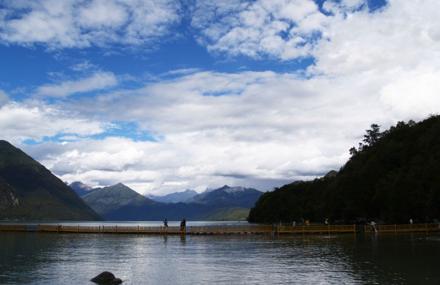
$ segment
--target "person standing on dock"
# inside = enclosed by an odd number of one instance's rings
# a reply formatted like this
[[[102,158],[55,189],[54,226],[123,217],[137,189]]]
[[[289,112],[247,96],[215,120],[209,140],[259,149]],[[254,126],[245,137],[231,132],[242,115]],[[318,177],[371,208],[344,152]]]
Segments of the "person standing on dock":
[[[409,220],[409,224],[412,225],[413,223],[413,219],[411,217]]]
[[[373,221],[371,221],[370,224],[372,228],[372,229],[376,234],[377,232],[376,223]]]
[[[165,228],[168,228],[168,221],[166,217],[163,222]]]
[[[180,229],[181,233],[185,233],[186,231],[186,220],[187,219],[183,218],[180,224]]]

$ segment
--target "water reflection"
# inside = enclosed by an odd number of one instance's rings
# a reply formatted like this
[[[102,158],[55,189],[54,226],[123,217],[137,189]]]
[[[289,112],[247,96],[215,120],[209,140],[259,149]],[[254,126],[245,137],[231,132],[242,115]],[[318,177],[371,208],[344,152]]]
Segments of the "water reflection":
[[[0,233],[0,284],[88,284],[89,279],[104,270],[112,271],[127,284],[312,284],[440,284],[440,275],[437,269],[437,258],[440,253],[440,240],[439,236],[405,235],[372,236],[368,235],[275,237],[256,236],[168,236],[52,234],[29,233]]]

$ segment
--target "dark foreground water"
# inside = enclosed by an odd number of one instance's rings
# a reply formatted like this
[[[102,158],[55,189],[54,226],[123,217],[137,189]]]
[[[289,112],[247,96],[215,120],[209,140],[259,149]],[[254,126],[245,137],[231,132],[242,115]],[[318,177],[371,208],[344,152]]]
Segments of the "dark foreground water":
[[[330,236],[302,236],[277,238],[258,236],[188,236],[184,239],[176,237],[125,235],[14,233],[0,233],[0,284],[92,284],[87,281],[101,271],[108,270],[125,280],[124,284],[324,284],[440,284],[440,236],[408,235],[356,236],[352,235]]]

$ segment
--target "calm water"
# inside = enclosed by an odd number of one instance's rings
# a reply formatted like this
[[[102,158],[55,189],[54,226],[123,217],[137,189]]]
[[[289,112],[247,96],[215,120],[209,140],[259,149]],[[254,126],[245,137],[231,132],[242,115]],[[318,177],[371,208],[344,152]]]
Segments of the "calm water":
[[[92,284],[87,281],[101,271],[108,270],[125,280],[124,284],[316,284],[440,284],[440,236],[410,235],[357,236],[352,235],[330,236],[302,236],[277,238],[258,236],[189,236],[183,239],[177,236],[164,237],[159,236],[78,234],[6,233],[0,233],[0,284]]]

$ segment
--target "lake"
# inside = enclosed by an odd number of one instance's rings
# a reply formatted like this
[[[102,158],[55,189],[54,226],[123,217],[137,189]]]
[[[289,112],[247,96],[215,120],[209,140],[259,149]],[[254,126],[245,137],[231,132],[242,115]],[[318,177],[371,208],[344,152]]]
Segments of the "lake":
[[[0,233],[0,284],[94,284],[87,281],[104,270],[111,271],[124,280],[124,284],[317,284],[440,284],[439,258],[440,254],[440,235],[409,234],[405,235],[384,234],[380,235],[296,236],[282,237],[260,236],[188,236],[184,238],[177,236],[163,236],[79,234],[9,233]]]

